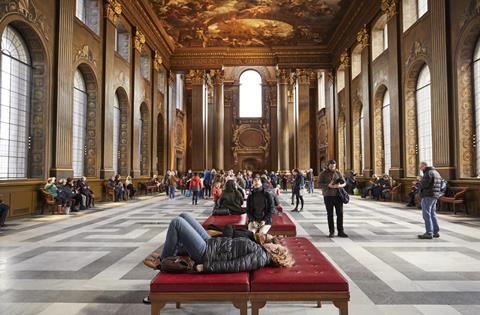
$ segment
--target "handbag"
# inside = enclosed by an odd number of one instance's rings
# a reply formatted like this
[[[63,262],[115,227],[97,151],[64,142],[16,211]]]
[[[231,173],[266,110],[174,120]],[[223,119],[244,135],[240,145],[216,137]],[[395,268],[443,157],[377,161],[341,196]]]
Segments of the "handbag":
[[[161,272],[170,273],[195,273],[195,263],[192,258],[183,256],[170,256],[162,260],[159,269]]]
[[[212,210],[212,215],[215,216],[223,216],[230,215],[230,210],[225,208],[221,209],[223,208],[216,208]]]
[[[349,196],[348,192],[343,188],[339,188],[338,191],[339,195],[341,199],[344,204],[348,204],[349,202],[350,197]]]

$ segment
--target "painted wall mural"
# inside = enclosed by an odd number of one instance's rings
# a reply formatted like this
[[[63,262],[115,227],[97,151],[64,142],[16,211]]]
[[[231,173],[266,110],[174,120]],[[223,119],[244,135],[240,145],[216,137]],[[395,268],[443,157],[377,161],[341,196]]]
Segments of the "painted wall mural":
[[[288,46],[302,44],[318,44],[325,43],[334,28],[337,24],[349,1],[343,0],[220,0],[151,0],[153,7],[160,18],[168,34],[179,47],[201,46],[206,47],[251,47],[274,46]]]

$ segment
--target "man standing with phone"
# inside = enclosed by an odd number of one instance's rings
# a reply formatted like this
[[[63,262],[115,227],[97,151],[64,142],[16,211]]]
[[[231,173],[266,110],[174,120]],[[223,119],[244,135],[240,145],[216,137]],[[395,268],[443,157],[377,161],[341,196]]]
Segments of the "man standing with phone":
[[[334,237],[335,229],[333,215],[334,207],[337,217],[337,224],[338,236],[345,238],[349,236],[344,232],[343,223],[343,201],[339,193],[339,189],[346,186],[345,180],[341,173],[336,168],[336,161],[330,160],[327,165],[327,169],[320,174],[319,177],[318,183],[323,193],[325,206],[326,206],[329,230],[329,236],[330,238]]]

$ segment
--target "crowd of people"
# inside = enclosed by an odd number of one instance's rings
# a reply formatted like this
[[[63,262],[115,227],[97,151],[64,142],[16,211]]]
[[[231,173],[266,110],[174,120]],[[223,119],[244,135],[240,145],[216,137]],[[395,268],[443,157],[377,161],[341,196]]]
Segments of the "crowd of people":
[[[49,177],[44,187],[45,192],[50,195],[55,199],[57,207],[57,213],[66,214],[90,208],[94,206],[94,194],[87,182],[86,177],[81,177],[80,179],[76,180],[70,177],[65,179],[60,179],[58,180],[54,177]]]

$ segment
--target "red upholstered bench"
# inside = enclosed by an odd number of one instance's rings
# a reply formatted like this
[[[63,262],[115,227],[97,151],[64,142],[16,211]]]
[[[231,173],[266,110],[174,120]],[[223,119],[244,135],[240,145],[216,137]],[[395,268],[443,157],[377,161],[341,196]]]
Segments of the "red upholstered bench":
[[[246,213],[241,215],[236,215],[216,216],[210,215],[202,224],[202,226],[206,229],[207,229],[209,225],[213,225],[217,226],[222,227],[228,224],[232,225],[235,228],[246,228],[247,222],[247,217]]]
[[[340,309],[340,315],[348,315],[348,302],[350,298],[348,282],[311,242],[305,238],[300,237],[282,238],[282,243],[289,249],[295,260],[295,265],[290,268],[281,268],[269,267],[263,268],[252,273],[250,280],[250,300],[252,304],[252,315],[258,315],[261,308],[264,307],[267,301],[316,301],[320,307],[320,301],[332,301],[336,307]]]
[[[249,281],[249,274],[245,272],[240,273],[226,274],[181,274],[159,273],[151,282],[150,287],[151,315],[159,315],[161,310],[166,303],[173,302],[179,307],[181,302],[225,301],[232,302],[235,307],[240,309],[240,315],[247,315],[247,311],[248,297],[250,288]]]
[[[272,226],[269,233],[273,235],[292,236],[296,236],[296,226],[287,215],[282,212],[280,212],[272,216]],[[214,216],[210,216],[201,224],[206,230],[209,225],[213,225],[221,227],[226,226],[224,225],[229,224],[236,228],[247,228],[247,214],[241,215]]]
[[[269,233],[273,235],[292,236],[296,236],[296,226],[288,216],[282,212],[279,212],[279,213],[272,216],[272,225],[270,231],[269,229]]]

